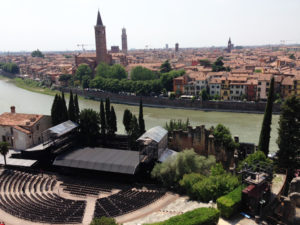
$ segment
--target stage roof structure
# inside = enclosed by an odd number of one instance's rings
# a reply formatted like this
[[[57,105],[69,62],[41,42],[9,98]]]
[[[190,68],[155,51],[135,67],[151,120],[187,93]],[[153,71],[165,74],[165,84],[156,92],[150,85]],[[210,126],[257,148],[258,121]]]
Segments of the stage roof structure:
[[[73,122],[70,120],[69,120],[62,123],[48,129],[44,132],[51,133],[49,134],[56,136],[54,137],[59,137],[65,134],[66,134],[71,131],[78,127],[78,124]]]
[[[137,141],[143,141],[149,139],[151,139],[158,143],[165,137],[166,134],[167,136],[168,131],[161,127],[161,126],[158,126],[154,127],[145,132]]]
[[[109,172],[128,174],[134,175],[137,169],[137,168],[140,163],[139,152],[135,151],[123,150],[104,148],[93,148],[85,147],[87,148],[77,149],[57,156],[53,164],[53,165],[58,166],[77,168]]]

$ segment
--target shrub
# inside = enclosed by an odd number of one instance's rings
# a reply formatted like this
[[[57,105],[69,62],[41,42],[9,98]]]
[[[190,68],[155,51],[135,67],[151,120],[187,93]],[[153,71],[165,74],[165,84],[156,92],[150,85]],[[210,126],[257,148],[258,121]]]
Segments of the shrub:
[[[176,187],[179,185],[179,181],[182,179],[185,174],[195,173],[199,173],[204,175],[208,175],[210,170],[211,166],[215,164],[215,157],[213,156],[206,157],[196,154],[193,149],[189,150],[185,150],[179,153],[174,157],[169,158],[164,162],[160,164],[156,164],[151,173],[152,177],[157,179],[162,182],[164,186],[169,187],[171,186]]]
[[[211,174],[207,177],[200,176],[195,174],[191,174],[185,175],[181,181],[180,180],[180,185],[185,192],[192,198],[194,198],[198,200],[207,202],[211,200],[215,200],[220,197],[230,192],[236,188],[240,183],[237,177],[229,173],[224,170],[221,164],[217,164],[211,167]]]
[[[215,225],[218,223],[219,217],[220,215],[219,210],[212,208],[199,208],[185,213],[181,215],[175,216],[167,220],[162,222],[154,223],[152,225],[203,225]]]
[[[221,215],[226,218],[230,218],[231,216],[239,210],[241,202],[242,196],[242,191],[244,187],[244,185],[240,185],[240,186],[228,194],[217,199],[217,206],[220,211]]]
[[[89,224],[92,225],[117,225],[117,224],[113,218],[104,217],[104,216],[100,218],[97,218],[93,219],[91,223]]]
[[[255,167],[257,164],[267,166],[269,166],[273,164],[272,160],[266,157],[264,153],[261,151],[256,151],[255,153],[251,154],[250,154],[241,162],[239,164],[237,168],[238,171],[242,170],[245,165],[246,167],[246,165],[253,168],[254,170],[256,169]]]

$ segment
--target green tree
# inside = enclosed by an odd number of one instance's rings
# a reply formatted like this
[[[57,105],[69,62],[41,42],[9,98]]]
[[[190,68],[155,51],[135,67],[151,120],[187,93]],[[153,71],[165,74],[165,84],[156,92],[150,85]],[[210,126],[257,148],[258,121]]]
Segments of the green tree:
[[[58,112],[59,110],[59,96],[60,95],[56,94],[53,101],[51,111],[51,115],[52,123],[54,126],[58,124],[59,124],[60,121]]]
[[[106,98],[105,105],[105,110],[106,126],[106,133],[110,132],[108,131],[111,130],[111,123],[110,116],[111,118],[110,103],[110,99],[108,98]]]
[[[86,64],[80,64],[77,69],[75,74],[75,78],[78,80],[82,81],[84,76],[88,76],[91,80],[93,76],[93,74],[91,68]]]
[[[135,115],[133,115],[130,123],[129,138],[129,144],[131,149],[136,150],[137,146],[136,140],[139,138],[139,128],[138,121]]]
[[[207,59],[203,59],[199,60],[200,65],[204,67],[211,67],[212,66],[211,62]]]
[[[0,142],[0,153],[4,158],[4,162],[6,166],[6,155],[8,154],[9,150],[8,146],[10,145],[6,142]]]
[[[277,153],[277,157],[276,163],[279,168],[286,168],[290,173],[295,169],[300,167],[300,107],[300,98],[293,96],[286,99],[281,108],[281,112],[279,122],[278,137],[277,142],[279,149]]]
[[[160,67],[160,72],[163,73],[167,73],[171,71],[172,70],[171,66],[169,62],[169,60],[166,60]]]
[[[105,136],[106,132],[106,122],[105,113],[103,100],[101,98],[100,107],[100,118],[101,132],[100,132],[103,138]]]
[[[96,68],[96,76],[98,76],[104,78],[109,78],[111,74],[110,67],[109,65],[103,62],[101,62],[101,64],[100,62]]]
[[[212,64],[212,70],[213,72],[226,71],[230,71],[230,68],[228,67],[224,67],[224,64],[222,60],[223,60],[223,57],[218,57],[216,61]]]
[[[76,122],[76,111],[74,102],[72,90],[70,90],[70,97],[69,101],[68,114],[70,120],[74,122]]]
[[[91,76],[85,75],[82,77],[82,88],[84,88],[84,89],[89,87],[90,77]]]
[[[271,130],[272,114],[274,98],[274,78],[271,79],[270,87],[268,95],[268,98],[264,115],[261,131],[259,139],[258,149],[264,152],[267,157],[269,153],[270,131],[271,133]]]
[[[294,54],[290,54],[289,57],[290,59],[295,60],[296,60],[296,58]]]
[[[157,179],[162,182],[164,186],[169,187],[173,186],[174,187],[178,187],[180,181],[186,173],[187,174],[194,173],[198,173],[204,175],[209,175],[209,173],[211,166],[215,165],[216,161],[214,156],[204,157],[206,156],[201,156],[195,153],[193,149],[185,150],[181,152],[177,153],[177,155],[173,157],[168,158],[167,160],[162,163],[157,163],[154,167],[151,173],[152,177]]]
[[[78,97],[76,93],[74,100],[75,114],[75,122],[79,123],[79,119],[80,111],[78,101]]]
[[[146,68],[139,66],[135,67],[134,67],[131,72],[131,80],[135,81],[148,80],[153,80],[158,78],[158,76],[152,71]]]
[[[37,57],[44,58],[44,54],[38,49],[34,51],[31,53],[32,58],[33,57]]]
[[[79,125],[80,131],[81,143],[83,143],[89,146],[94,146],[97,142],[98,137],[99,139],[99,116],[96,111],[95,111],[91,109],[85,109],[81,111],[80,116],[80,127]]]
[[[145,133],[146,132],[145,127],[145,122],[143,116],[143,106],[142,99],[140,99],[139,112],[138,122],[139,124],[139,135],[141,135]]]
[[[60,103],[61,111],[61,122],[64,122],[68,120],[68,110],[66,104],[64,92],[62,92],[62,95]]]
[[[253,168],[255,170],[257,165],[264,167],[266,166],[268,167],[273,165],[273,161],[266,157],[266,155],[261,151],[257,151],[253,153],[248,155],[245,159],[238,164],[237,171],[241,171],[245,166]]]
[[[114,108],[115,107],[111,106],[110,115],[110,121],[109,134],[111,135],[115,135],[115,134],[117,130],[117,120]]]
[[[213,133],[214,137],[214,142],[216,146],[216,147],[223,148],[225,150],[227,157],[228,160],[224,163],[224,167],[227,169],[229,169],[230,164],[230,160],[228,159],[232,159],[234,154],[234,150],[238,148],[239,146],[239,144],[235,142],[234,141],[231,134],[230,130],[228,128],[221,124],[218,124],[214,129]]]
[[[116,79],[120,80],[123,79],[127,79],[127,75],[126,71],[123,66],[122,66],[119,64],[114,64],[112,67],[111,65],[110,72],[111,70],[110,74],[110,78],[112,79]]]
[[[200,94],[202,101],[206,101],[209,100],[209,95],[206,89],[202,89],[200,93]]]
[[[126,133],[128,134],[130,130],[130,125],[132,118],[132,113],[129,111],[131,110],[125,109],[123,116],[123,124],[125,128]]]
[[[118,225],[115,220],[114,218],[104,217],[104,216],[100,218],[94,218],[90,224],[91,225]]]

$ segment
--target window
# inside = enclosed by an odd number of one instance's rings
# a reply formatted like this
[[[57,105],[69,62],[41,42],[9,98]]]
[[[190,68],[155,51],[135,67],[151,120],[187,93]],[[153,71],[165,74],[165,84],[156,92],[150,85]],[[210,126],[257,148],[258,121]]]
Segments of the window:
[[[212,85],[211,88],[214,88],[214,85]]]
[[[214,94],[214,91],[211,91],[212,94]]]
[[[6,136],[2,136],[2,141],[5,142],[6,142]]]
[[[219,89],[219,85],[217,85],[216,88]]]
[[[266,88],[266,92],[269,92],[269,88]]]
[[[259,93],[261,90],[261,88],[258,88]]]
[[[10,128],[11,134],[12,136],[14,132],[13,133],[13,128],[12,127]]]
[[[39,123],[36,128],[38,132],[39,128],[39,125],[40,127]]]
[[[267,82],[266,85],[269,86],[269,82]]]
[[[261,85],[261,82],[258,82],[258,85]]]
[[[230,91],[230,94],[233,94],[233,91]]]
[[[239,91],[236,91],[236,94],[239,94]]]

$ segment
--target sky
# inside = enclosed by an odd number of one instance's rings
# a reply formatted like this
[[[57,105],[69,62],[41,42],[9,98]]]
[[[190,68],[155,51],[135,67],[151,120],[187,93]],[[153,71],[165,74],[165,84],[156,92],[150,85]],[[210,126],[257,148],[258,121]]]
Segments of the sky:
[[[79,44],[86,44],[85,49],[95,49],[94,27],[99,8],[106,31],[107,48],[113,45],[121,45],[121,30],[124,26],[127,30],[128,48],[143,49],[146,45],[150,48],[162,48],[167,44],[172,48],[177,41],[181,47],[200,47],[225,46],[230,36],[234,45],[253,45],[280,44],[280,40],[286,40],[286,43],[300,43],[300,31],[299,27],[300,17],[300,0],[0,0],[0,51],[31,51],[35,49],[46,51],[80,50]]]

